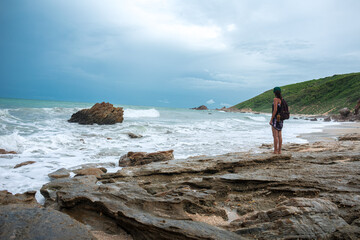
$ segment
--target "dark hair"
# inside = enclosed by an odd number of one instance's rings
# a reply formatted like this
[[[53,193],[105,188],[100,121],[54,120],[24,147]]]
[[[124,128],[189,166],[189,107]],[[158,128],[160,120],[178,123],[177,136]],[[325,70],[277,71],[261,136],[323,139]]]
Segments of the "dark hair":
[[[282,99],[282,96],[280,91],[274,91],[275,96],[280,99]]]

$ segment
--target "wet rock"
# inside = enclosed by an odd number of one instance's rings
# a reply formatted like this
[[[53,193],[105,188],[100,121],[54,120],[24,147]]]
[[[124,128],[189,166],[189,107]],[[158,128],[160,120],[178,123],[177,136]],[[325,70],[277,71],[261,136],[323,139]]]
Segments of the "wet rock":
[[[119,166],[123,167],[141,165],[147,164],[153,162],[165,161],[170,160],[174,158],[173,151],[174,150],[169,150],[167,151],[161,151],[152,153],[138,152],[129,152],[121,157],[119,161]]]
[[[84,169],[74,170],[73,172],[77,175],[75,176],[91,175],[93,175],[97,177],[98,178],[100,178],[102,174],[106,173],[102,170],[98,168],[86,168]]]
[[[65,214],[51,209],[15,204],[10,204],[12,205],[0,206],[0,239],[17,239],[21,240],[34,239],[54,239],[69,240],[76,239],[83,240],[95,239],[84,225],[71,218]]]
[[[325,118],[324,117],[324,122],[330,122],[331,121],[331,117],[329,116]]]
[[[139,134],[129,133],[128,132],[128,136],[131,138],[142,138],[143,136]]]
[[[4,191],[0,191],[0,205],[19,204],[26,204],[36,206],[40,206],[37,201],[35,197],[36,191],[28,191],[22,194],[18,193],[14,195],[6,190],[2,190]]]
[[[64,168],[63,168],[56,170],[56,171],[49,174],[48,175],[49,177],[54,179],[61,178],[66,178],[70,176],[70,172],[66,169]]]
[[[26,161],[24,162],[23,162],[14,166],[14,168],[17,168],[28,165],[35,163],[37,162],[35,161]]]
[[[17,154],[17,152],[13,151],[7,151],[4,149],[0,149],[0,154]]]
[[[233,222],[232,225],[240,227],[235,231],[240,234],[247,235],[260,234],[263,239],[282,239],[286,238],[299,239],[327,239],[331,237],[333,233],[339,229],[348,225],[339,215],[338,207],[330,201],[318,198],[311,199],[303,198],[293,198],[279,204],[277,207],[266,211],[261,211],[248,214],[240,219]]]
[[[201,105],[201,106],[194,108],[191,109],[198,110],[208,110],[208,109],[205,105]]]
[[[341,136],[337,139],[340,141],[360,141],[360,134],[356,133],[351,133],[353,134],[346,134],[342,136]]]
[[[310,121],[318,121],[317,118],[311,118]]]
[[[80,124],[83,124],[90,125],[95,123],[101,125],[109,124],[122,123],[123,121],[123,108],[117,107],[118,108],[113,107],[113,105],[109,103],[101,102],[103,103],[96,103],[92,108],[88,109],[83,109],[72,115],[68,122],[76,122]]]
[[[349,113],[350,115],[350,110],[348,108],[344,108],[340,110],[339,109],[339,114],[343,117],[345,118],[348,117]]]

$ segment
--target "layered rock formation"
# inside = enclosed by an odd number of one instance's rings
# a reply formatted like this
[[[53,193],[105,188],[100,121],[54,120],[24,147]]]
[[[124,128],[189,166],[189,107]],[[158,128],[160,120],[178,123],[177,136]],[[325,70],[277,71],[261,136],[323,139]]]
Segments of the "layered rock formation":
[[[88,109],[83,109],[77,112],[72,115],[68,122],[76,122],[80,124],[90,125],[95,123],[101,125],[109,124],[122,123],[123,121],[123,108],[119,107],[115,108],[112,104],[103,102],[101,103],[96,103],[92,108]]]
[[[132,166],[142,165],[147,164],[153,162],[165,161],[169,160],[174,159],[173,150],[169,150],[167,151],[161,151],[152,153],[138,152],[129,152],[120,158],[119,162],[119,166],[123,167]]]
[[[42,207],[35,201],[35,192],[27,192],[23,194],[19,194],[13,195],[6,191],[0,191],[0,239],[16,239],[20,240],[37,239],[71,240],[75,239],[84,240],[88,240],[95,239],[86,227],[82,224],[68,216],[68,215],[52,209]]]
[[[57,179],[43,186],[41,192],[46,199],[45,205],[62,211],[94,228],[99,227],[98,222],[106,222],[115,229],[122,228],[135,239],[358,239],[360,235],[360,143],[352,134],[351,140],[321,143],[285,145],[283,155],[238,153],[232,153],[214,157],[203,156],[150,163],[139,166],[125,167],[115,173],[105,173],[98,177],[89,175],[63,179]],[[272,146],[263,145],[263,149],[268,152]]]

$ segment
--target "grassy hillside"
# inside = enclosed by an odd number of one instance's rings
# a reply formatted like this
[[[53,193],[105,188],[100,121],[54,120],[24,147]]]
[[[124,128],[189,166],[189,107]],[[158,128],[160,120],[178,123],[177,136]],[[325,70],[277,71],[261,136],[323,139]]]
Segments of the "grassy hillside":
[[[360,97],[360,73],[352,73],[348,74],[336,75],[329,77],[283,86],[281,87],[282,91],[282,95],[289,105],[291,113],[312,114],[334,113],[338,113],[338,110],[345,107],[352,109],[355,107],[357,101]],[[254,111],[265,112],[271,112],[271,107],[274,96],[272,88],[271,89],[253,98],[238,104],[232,107],[240,109],[250,108]]]

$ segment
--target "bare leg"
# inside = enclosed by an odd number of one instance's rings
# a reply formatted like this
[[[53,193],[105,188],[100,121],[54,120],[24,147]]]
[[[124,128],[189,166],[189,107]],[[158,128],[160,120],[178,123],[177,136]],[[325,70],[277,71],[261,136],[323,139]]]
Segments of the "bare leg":
[[[274,154],[277,154],[278,152],[278,133],[277,133],[278,131],[273,127],[271,127],[272,129],[274,144]]]
[[[282,144],[282,131],[278,131],[278,145],[279,145],[278,149],[278,153],[281,154]]]

